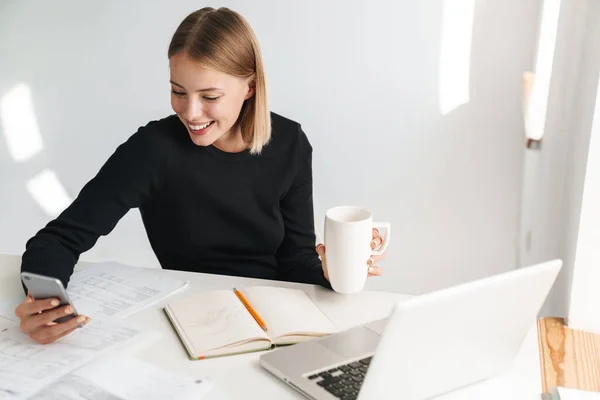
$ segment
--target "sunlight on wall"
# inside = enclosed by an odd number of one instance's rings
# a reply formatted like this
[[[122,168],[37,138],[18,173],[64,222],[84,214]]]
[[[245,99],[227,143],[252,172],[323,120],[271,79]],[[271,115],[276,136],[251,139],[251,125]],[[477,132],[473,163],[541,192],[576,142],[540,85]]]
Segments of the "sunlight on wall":
[[[50,216],[55,217],[59,215],[72,201],[64,188],[55,172],[51,170],[44,170],[33,178],[28,181],[26,185],[28,191],[44,212]]]
[[[22,162],[27,161],[41,151],[43,147],[43,143],[36,117],[33,109],[33,105],[30,88],[25,84],[20,83],[16,86],[0,100],[0,116],[3,130],[9,151],[14,160],[18,162]]]
[[[542,138],[545,128],[546,113],[557,37],[559,16],[561,4],[561,0],[544,0],[543,5],[538,35],[535,69],[534,73],[526,72],[523,77],[524,91],[523,104],[525,137],[539,142]],[[539,151],[530,150],[525,152],[523,168],[523,178],[521,192],[519,249],[519,265],[527,265],[539,259],[541,249],[537,238],[540,234],[537,230],[538,222],[537,215],[542,199],[542,184],[540,164],[541,156]]]
[[[26,84],[20,83],[8,92],[0,101],[0,120],[9,151],[15,162],[24,162],[28,161],[41,152],[44,147],[42,137],[34,110],[30,87]],[[26,189],[35,201],[45,213],[52,217],[58,216],[72,201],[55,172],[51,170],[44,170],[26,183]]]
[[[439,103],[440,113],[444,115],[458,107],[469,102],[470,63],[474,12],[474,0],[444,0],[441,36],[441,50],[439,68]]]
[[[549,91],[553,65],[561,1],[559,0],[544,0],[539,36],[536,62],[535,67],[535,78],[533,83],[527,111],[526,122],[526,131],[529,139],[541,140],[544,132]]]

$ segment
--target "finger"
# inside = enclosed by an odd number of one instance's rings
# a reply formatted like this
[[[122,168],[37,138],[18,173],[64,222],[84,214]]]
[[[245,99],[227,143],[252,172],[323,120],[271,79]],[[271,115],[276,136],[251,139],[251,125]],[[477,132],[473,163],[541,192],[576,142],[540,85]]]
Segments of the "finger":
[[[58,299],[52,298],[34,301],[31,297],[27,297],[25,301],[20,304],[15,310],[15,315],[21,319],[27,316],[32,315],[39,314],[40,312],[52,309],[58,306],[60,302]]]
[[[79,327],[80,323],[76,323],[75,326],[72,326],[66,330],[55,336],[47,335],[42,336],[41,330],[35,333],[29,335],[32,339],[41,344],[47,344],[55,342],[71,333]],[[74,318],[67,322],[58,325],[66,325],[66,324],[77,320]],[[84,323],[84,325],[88,323],[90,319],[88,317]]]
[[[372,255],[367,262],[370,265],[376,264],[381,261],[386,259],[387,255],[387,253],[384,253],[380,255]]]
[[[75,329],[81,324],[88,323],[90,319],[83,315],[79,315],[78,317],[70,319],[71,320],[61,323],[57,324],[51,327],[43,327],[29,334],[31,338],[41,343],[50,343],[62,337],[71,332]]]
[[[56,341],[66,336],[71,333],[78,328],[79,325],[75,326],[77,327],[72,328],[67,331],[64,332],[53,339],[53,341]],[[86,321],[85,323],[87,324],[88,322]]]
[[[379,276],[383,275],[383,269],[377,266],[369,266],[368,269],[368,276]]]
[[[26,304],[33,302],[33,298],[30,297],[30,295],[27,295],[26,299],[22,302],[18,304],[14,311],[15,316],[19,318],[20,319],[25,316],[28,314],[24,314],[24,311],[26,307]]]
[[[37,314],[23,318],[21,322],[21,330],[26,333],[36,330],[50,322],[52,322],[59,318],[73,313],[73,308],[70,306],[64,306],[51,310],[45,311],[40,314]]]
[[[50,327],[45,326],[27,334],[33,339],[39,343],[45,344],[50,343],[71,332],[82,324],[87,324],[91,318],[81,315],[65,322],[54,325]]]
[[[60,339],[68,335],[78,328],[76,327],[73,328],[55,337],[49,338],[43,341],[41,341],[38,343],[45,344],[49,344],[59,340]]]
[[[377,228],[373,228],[373,230],[372,237],[375,238],[379,237],[380,233],[379,235],[379,230]]]
[[[371,242],[371,249],[374,249],[381,245],[383,243],[383,239],[379,236],[377,237],[375,237]]]

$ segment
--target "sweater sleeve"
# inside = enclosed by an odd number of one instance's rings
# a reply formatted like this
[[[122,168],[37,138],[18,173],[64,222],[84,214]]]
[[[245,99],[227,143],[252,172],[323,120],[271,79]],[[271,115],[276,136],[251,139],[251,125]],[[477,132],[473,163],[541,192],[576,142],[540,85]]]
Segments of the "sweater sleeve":
[[[61,280],[66,287],[80,255],[94,246],[100,236],[109,234],[124,215],[132,208],[137,208],[149,199],[154,189],[160,184],[162,168],[168,157],[168,150],[159,133],[148,126],[140,129],[118,148],[101,168],[95,177],[86,184],[72,204],[28,241],[22,259],[21,270],[55,277]]]
[[[328,288],[332,287],[324,276],[320,260],[316,251],[315,244],[313,194],[312,165],[312,148],[305,134],[298,125],[299,133],[297,172],[291,186],[280,202],[280,209],[283,219],[285,232],[283,240],[277,251],[277,260],[278,266],[277,279],[304,283],[317,284]]]

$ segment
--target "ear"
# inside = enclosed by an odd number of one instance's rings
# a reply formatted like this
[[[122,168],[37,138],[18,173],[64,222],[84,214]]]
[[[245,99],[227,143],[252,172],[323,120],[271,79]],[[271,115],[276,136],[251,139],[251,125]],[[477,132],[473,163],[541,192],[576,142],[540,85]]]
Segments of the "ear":
[[[247,100],[255,95],[256,89],[256,83],[254,77],[252,77],[250,81],[248,83],[248,89],[246,94],[244,98],[244,100]]]

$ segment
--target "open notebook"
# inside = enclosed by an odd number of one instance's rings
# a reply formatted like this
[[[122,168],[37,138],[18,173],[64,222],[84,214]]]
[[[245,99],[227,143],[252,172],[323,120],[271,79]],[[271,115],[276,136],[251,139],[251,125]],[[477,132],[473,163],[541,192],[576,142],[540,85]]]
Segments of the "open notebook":
[[[176,300],[167,304],[164,311],[188,353],[190,358],[195,360],[207,358],[268,349],[275,346],[296,343],[336,332],[335,326],[309,297],[302,290],[262,286],[246,287],[239,290],[266,324],[267,332],[263,330],[252,315],[232,290],[221,290],[202,293]]]

